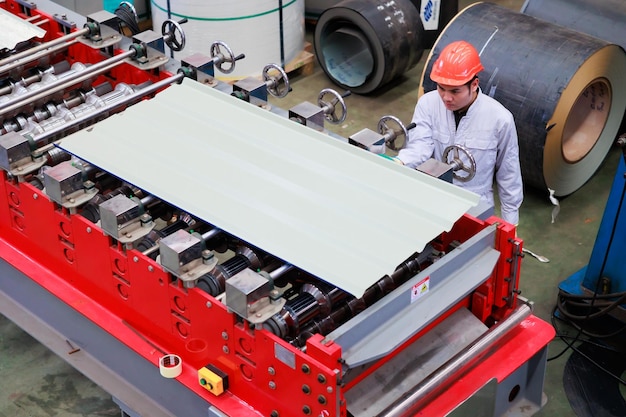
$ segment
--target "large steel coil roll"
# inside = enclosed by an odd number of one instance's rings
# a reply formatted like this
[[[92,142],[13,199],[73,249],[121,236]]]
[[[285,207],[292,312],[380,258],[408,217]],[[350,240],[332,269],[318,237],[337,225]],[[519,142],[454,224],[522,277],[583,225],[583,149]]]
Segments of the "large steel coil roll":
[[[411,0],[411,3],[418,9],[424,28],[424,36],[422,46],[425,48],[431,48],[444,27],[458,12],[458,0]],[[323,12],[329,8],[337,5],[337,0],[305,0],[305,17],[310,20],[316,21]]]
[[[619,46],[594,37],[489,3],[476,3],[462,10],[444,30],[430,54],[422,76],[422,91],[431,91],[437,86],[427,77],[435,60],[445,45],[457,40],[465,40],[473,44],[479,52],[485,70],[479,74],[482,91],[498,100],[513,113],[518,131],[521,164],[524,183],[535,188],[555,190],[555,196],[565,196],[579,189],[596,171],[616,138],[626,103],[626,52]]]
[[[626,3],[622,0],[526,0],[521,9],[522,13],[553,23],[573,29],[620,45],[626,49]]]
[[[315,52],[321,67],[329,78],[342,87],[358,94],[366,94],[372,92],[415,66],[423,53],[423,43],[424,29],[417,10],[409,0],[396,0],[392,2],[384,0],[345,0],[321,13],[315,28],[314,43]]]

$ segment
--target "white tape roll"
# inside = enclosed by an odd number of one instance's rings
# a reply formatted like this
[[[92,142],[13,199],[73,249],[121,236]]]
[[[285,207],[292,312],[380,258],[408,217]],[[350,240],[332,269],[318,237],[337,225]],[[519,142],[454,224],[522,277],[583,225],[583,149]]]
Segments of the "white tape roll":
[[[159,359],[159,367],[161,375],[166,378],[175,378],[179,376],[182,372],[182,362],[181,358],[177,355],[173,354],[169,354],[164,356]]]

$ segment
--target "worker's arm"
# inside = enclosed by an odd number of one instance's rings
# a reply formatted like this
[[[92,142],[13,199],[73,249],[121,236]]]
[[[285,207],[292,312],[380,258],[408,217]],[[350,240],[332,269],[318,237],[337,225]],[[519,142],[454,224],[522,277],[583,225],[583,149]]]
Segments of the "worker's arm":
[[[413,169],[425,161],[433,156],[434,144],[432,132],[433,115],[436,111],[435,106],[439,103],[433,101],[431,96],[427,94],[418,100],[412,120],[415,124],[415,128],[409,130],[406,144],[404,148],[399,151],[398,158],[403,164]],[[441,100],[437,95],[434,99]]]
[[[498,150],[495,171],[496,182],[501,205],[501,217],[506,221],[512,224],[519,224],[519,209],[523,200],[523,187],[519,155],[518,137],[512,115],[501,127],[499,133]]]

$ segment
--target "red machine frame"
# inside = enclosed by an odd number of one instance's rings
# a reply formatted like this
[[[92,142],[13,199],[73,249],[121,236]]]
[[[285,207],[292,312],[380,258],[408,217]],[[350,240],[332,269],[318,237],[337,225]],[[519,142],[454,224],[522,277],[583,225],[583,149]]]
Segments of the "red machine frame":
[[[324,344],[322,335],[316,335],[307,341],[306,354],[267,331],[251,329],[216,299],[200,290],[184,288],[150,258],[135,250],[125,251],[97,226],[79,215],[72,215],[48,198],[42,191],[26,183],[16,184],[3,173],[0,207],[0,232],[4,248],[0,252],[5,259],[52,293],[125,343],[129,347],[156,365],[159,358],[167,352],[178,353],[184,360],[184,371],[178,380],[220,409],[236,415],[253,414],[247,406],[251,406],[261,415],[269,415],[278,408],[280,415],[298,415],[306,405],[311,415],[347,415],[341,393],[352,386],[343,386],[339,371],[342,348],[334,343]],[[494,353],[488,362],[469,370],[465,378],[454,383],[455,393],[430,402],[424,410],[454,408],[460,400],[469,396],[492,377],[504,378],[551,340],[554,331],[547,323],[532,317],[512,335],[510,340]],[[514,227],[502,223],[498,228],[497,248],[502,254],[494,275],[476,291],[408,342],[412,342],[459,308],[469,308],[479,317],[487,315],[489,320],[500,320],[511,310],[501,295],[510,287],[505,278],[510,277],[515,238]],[[209,363],[218,366],[229,375],[229,389],[225,395],[212,396],[198,383],[197,370]],[[462,241],[477,231],[500,220],[492,218],[485,222],[464,215],[450,232],[442,235],[441,243],[454,239]],[[294,370],[275,358],[274,350],[277,343],[297,357]],[[335,412],[328,409],[333,403],[339,406]],[[311,389],[307,394],[301,389],[305,384]]]

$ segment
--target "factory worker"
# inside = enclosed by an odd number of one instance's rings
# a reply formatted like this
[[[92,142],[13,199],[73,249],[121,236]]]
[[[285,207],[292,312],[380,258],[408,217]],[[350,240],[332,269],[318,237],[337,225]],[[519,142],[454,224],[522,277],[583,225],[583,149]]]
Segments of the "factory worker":
[[[479,87],[478,73],[483,70],[479,54],[473,46],[464,41],[458,41],[445,46],[432,68],[430,77],[437,85],[437,90],[429,92],[420,97],[416,105],[412,121],[417,126],[410,130],[405,147],[400,151],[396,159],[413,169],[430,158],[441,160],[446,147],[455,144],[462,145],[472,154],[476,162],[476,175],[465,183],[454,178],[454,183],[480,195],[484,203],[494,206],[493,186],[495,181],[501,204],[499,217],[512,224],[519,224],[519,208],[523,199],[523,189],[520,165],[517,133],[512,114],[496,100],[482,93]]]

